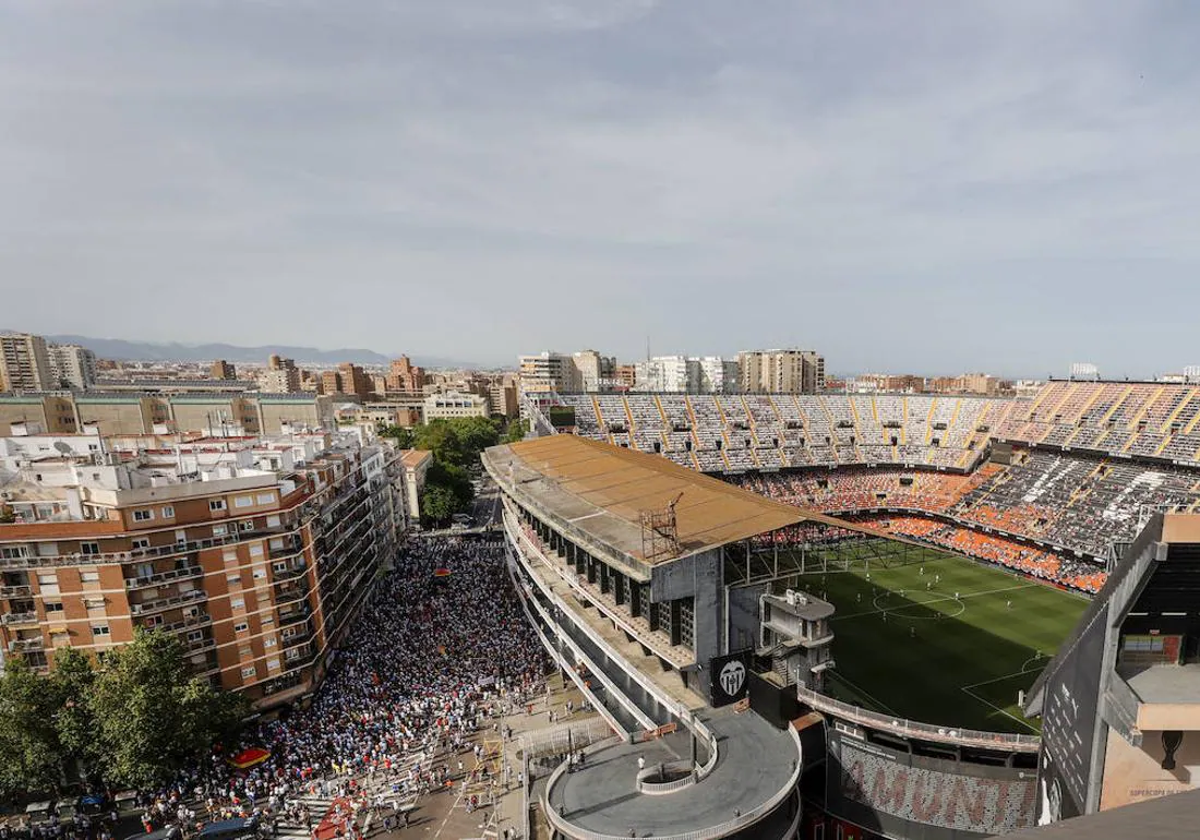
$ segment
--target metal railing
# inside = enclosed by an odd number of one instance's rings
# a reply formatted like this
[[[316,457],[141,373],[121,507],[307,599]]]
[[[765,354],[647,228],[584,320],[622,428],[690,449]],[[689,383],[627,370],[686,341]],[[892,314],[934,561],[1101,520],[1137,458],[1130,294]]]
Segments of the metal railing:
[[[0,597],[8,598],[17,597],[32,597],[32,589],[30,585],[13,585],[0,587]]]
[[[27,612],[17,612],[4,614],[2,618],[3,624],[8,625],[30,624],[39,622],[36,612]]]
[[[154,573],[140,577],[126,578],[124,582],[127,589],[141,588],[155,586],[165,583],[194,578],[204,576],[204,569],[197,565]]]
[[[9,646],[11,651],[34,651],[44,649],[45,645],[44,639],[40,638],[20,639],[15,639],[11,641]]]
[[[639,771],[636,778],[636,787],[638,792],[648,795],[666,795],[695,785],[698,780],[697,766],[687,761],[676,761],[663,764],[659,767],[647,768]],[[649,781],[656,775],[666,770],[683,773],[682,777],[670,782],[657,782]]]
[[[919,739],[943,743],[1009,750],[1023,752],[1037,752],[1041,743],[1040,736],[1032,735],[984,731],[931,724],[873,712],[845,702],[837,700],[803,687],[797,687],[798,699],[816,710],[829,713],[865,726]]]
[[[131,615],[141,615],[189,603],[207,598],[207,593],[203,590],[194,590],[177,595],[130,605]]]
[[[537,730],[520,735],[520,749],[531,756],[552,755],[560,755],[612,737],[613,733],[610,725],[601,718],[597,718],[553,728],[549,730]]]

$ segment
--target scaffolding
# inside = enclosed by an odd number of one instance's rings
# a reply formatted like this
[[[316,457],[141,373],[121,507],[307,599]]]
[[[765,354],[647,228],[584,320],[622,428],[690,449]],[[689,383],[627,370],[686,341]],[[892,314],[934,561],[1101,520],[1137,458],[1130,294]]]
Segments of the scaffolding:
[[[642,555],[644,560],[651,563],[676,557],[680,551],[675,507],[684,494],[680,493],[664,509],[640,511],[642,538]]]

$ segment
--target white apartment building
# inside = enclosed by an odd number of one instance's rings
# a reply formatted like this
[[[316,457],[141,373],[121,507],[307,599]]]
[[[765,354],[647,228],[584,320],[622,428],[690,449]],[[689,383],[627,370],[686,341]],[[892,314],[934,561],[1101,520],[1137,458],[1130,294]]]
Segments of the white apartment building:
[[[489,399],[483,395],[454,391],[432,395],[424,400],[424,416],[425,422],[441,418],[482,417],[488,417],[490,413]]]
[[[633,390],[651,393],[735,393],[737,386],[737,362],[719,357],[689,357],[682,355],[656,357],[635,363],[636,383]]]
[[[531,394],[555,392],[564,393],[580,392],[583,388],[582,377],[573,357],[549,351],[534,355],[524,355],[519,357],[521,388],[523,392]]]
[[[51,374],[56,386],[61,386],[79,390],[89,390],[94,386],[96,379],[96,355],[90,350],[78,345],[49,345],[47,349],[48,360],[50,364]]]
[[[573,361],[579,373],[581,386],[584,391],[590,393],[595,393],[609,390],[614,382],[616,373],[616,358],[603,356],[598,351],[589,349],[573,353]]]

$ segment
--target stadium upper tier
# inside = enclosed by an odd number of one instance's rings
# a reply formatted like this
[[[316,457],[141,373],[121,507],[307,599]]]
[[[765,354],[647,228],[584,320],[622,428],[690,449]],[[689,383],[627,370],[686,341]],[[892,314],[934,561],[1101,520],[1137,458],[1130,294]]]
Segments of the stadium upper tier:
[[[640,451],[661,454],[682,465],[708,472],[737,472],[790,467],[894,464],[965,470],[973,468],[986,450],[992,429],[1003,420],[1011,401],[956,396],[741,395],[574,394],[557,396],[556,402],[574,409],[577,433]]]
[[[1183,465],[1200,465],[1200,388],[1188,385],[1163,383],[1097,382],[1055,381],[1047,384],[1032,402],[1014,402],[1005,420],[997,425],[994,435],[998,439],[1037,445],[1096,451],[1120,457],[1157,458]]]

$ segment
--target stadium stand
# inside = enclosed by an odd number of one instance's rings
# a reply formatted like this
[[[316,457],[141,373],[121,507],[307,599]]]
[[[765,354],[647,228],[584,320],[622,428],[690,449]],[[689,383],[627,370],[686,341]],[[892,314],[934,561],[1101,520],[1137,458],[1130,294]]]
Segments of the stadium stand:
[[[1091,592],[1104,580],[1098,565],[1109,559],[1111,548],[1133,540],[1146,509],[1195,511],[1200,503],[1200,445],[1200,388],[1174,383],[1050,381],[1033,399],[1020,401],[937,395],[710,395],[650,394],[560,395],[559,400],[575,409],[576,433],[666,457],[682,465],[723,476],[757,492],[791,504],[828,513],[851,514],[884,510],[937,517],[930,521],[892,516],[912,536]],[[994,444],[1012,445],[1010,464],[983,462]]]
[[[980,398],[913,395],[850,396],[832,395],[749,395],[745,396],[664,394],[596,395],[574,394],[559,396],[561,403],[575,409],[577,434],[665,456],[681,464],[712,472],[741,472],[803,466],[906,465],[968,471],[978,463],[987,447],[991,425],[1009,409],[1010,402]]]
[[[1071,382],[1050,382],[1031,404],[1015,403],[1006,420],[999,425],[995,437],[1000,440],[1070,450],[1085,449],[1113,456],[1156,459],[1178,465],[1200,465],[1200,432],[1196,428],[1200,419],[1200,387],[1173,383]]]

